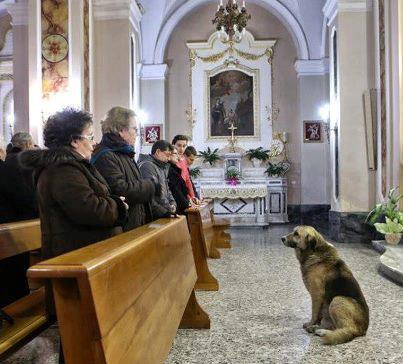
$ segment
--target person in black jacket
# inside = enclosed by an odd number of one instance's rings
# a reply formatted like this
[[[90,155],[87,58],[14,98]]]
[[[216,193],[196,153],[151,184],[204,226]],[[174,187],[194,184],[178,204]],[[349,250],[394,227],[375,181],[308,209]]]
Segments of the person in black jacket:
[[[22,168],[19,162],[18,158],[23,151],[34,149],[34,143],[30,134],[25,132],[18,132],[12,137],[5,160],[0,167],[0,223],[6,223],[38,218],[38,209],[35,190],[33,182],[33,171]],[[30,253],[23,253],[7,258],[0,261],[0,307],[7,305],[30,293],[26,273],[29,266]]]
[[[145,224],[153,220],[149,202],[153,199],[154,195],[160,193],[160,187],[153,181],[149,179],[142,179],[140,171],[135,161],[134,145],[138,131],[137,123],[134,111],[121,107],[114,107],[107,112],[105,119],[101,123],[103,136],[101,142],[97,145],[91,158],[91,162],[106,180],[113,194],[126,197],[129,207],[129,216],[128,221],[124,227],[124,231],[130,230]]]
[[[181,215],[185,214],[185,210],[191,206],[191,203],[188,197],[188,190],[185,182],[181,175],[181,169],[177,165],[180,157],[176,149],[174,149],[169,160],[170,164],[168,175],[169,188],[176,202],[177,206],[177,214]]]
[[[18,159],[20,153],[26,150],[30,150],[35,149],[34,141],[29,133],[23,132],[19,132],[14,135],[11,140],[11,146],[8,150],[1,173],[1,192],[5,199],[10,209],[8,216],[3,216],[0,218],[2,222],[11,222],[38,218],[39,215],[34,185],[33,182],[32,170],[22,168]]]

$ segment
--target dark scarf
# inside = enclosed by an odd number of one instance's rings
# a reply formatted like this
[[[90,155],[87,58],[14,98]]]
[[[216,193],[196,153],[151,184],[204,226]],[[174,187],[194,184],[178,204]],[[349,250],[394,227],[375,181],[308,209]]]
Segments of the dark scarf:
[[[135,155],[134,147],[130,145],[122,138],[118,135],[111,133],[105,133],[103,136],[101,141],[95,149],[94,153],[91,159],[91,164],[94,165],[97,159],[104,154],[110,151],[124,154],[128,155],[133,160]]]

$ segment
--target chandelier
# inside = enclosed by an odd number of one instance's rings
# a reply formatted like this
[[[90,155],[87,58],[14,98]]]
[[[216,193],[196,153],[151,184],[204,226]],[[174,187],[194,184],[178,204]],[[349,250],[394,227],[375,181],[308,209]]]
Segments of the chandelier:
[[[239,42],[241,41],[248,21],[251,17],[247,12],[245,5],[245,0],[243,0],[241,9],[237,4],[237,0],[228,0],[226,6],[223,5],[223,0],[220,0],[215,17],[212,22],[216,27],[220,39],[224,42],[232,41]]]

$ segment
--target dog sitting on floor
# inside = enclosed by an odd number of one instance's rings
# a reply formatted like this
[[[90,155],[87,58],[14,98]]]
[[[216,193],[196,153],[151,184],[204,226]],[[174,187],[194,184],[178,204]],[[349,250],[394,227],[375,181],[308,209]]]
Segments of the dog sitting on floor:
[[[324,344],[332,345],[344,343],[350,341],[356,337],[365,335],[369,324],[369,312],[367,304],[359,285],[349,268],[339,256],[334,246],[326,241],[312,226],[298,226],[289,234],[281,238],[284,245],[295,249],[296,256],[300,263],[304,283],[311,296],[312,302],[312,315],[311,320],[302,326],[306,331],[321,336]]]

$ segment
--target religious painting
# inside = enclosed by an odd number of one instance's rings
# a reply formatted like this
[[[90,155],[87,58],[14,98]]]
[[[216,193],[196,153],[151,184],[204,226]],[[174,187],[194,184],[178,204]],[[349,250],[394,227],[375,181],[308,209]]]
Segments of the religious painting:
[[[226,138],[231,136],[231,128],[233,128],[235,136],[240,137],[252,137],[256,136],[256,120],[255,106],[257,102],[255,92],[255,75],[246,73],[238,69],[230,69],[214,74],[208,77],[208,91],[207,100],[209,104],[208,109],[208,135],[210,139]]]
[[[157,124],[153,125],[148,125],[144,126],[144,134],[143,138],[144,142],[144,145],[151,145],[158,141],[162,139],[162,125],[160,124]]]
[[[323,141],[322,137],[323,131],[323,122],[321,121],[304,121],[303,126],[304,143],[305,141],[306,143],[313,142],[321,142]]]

